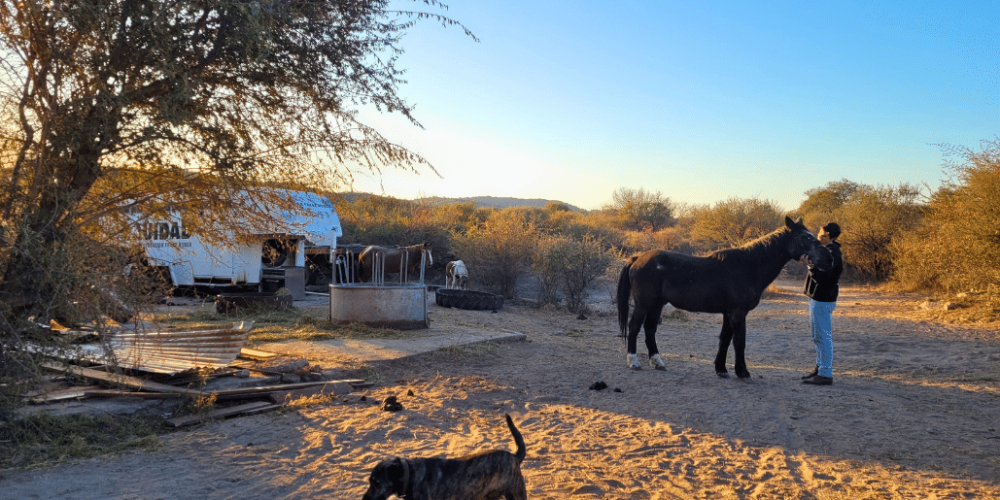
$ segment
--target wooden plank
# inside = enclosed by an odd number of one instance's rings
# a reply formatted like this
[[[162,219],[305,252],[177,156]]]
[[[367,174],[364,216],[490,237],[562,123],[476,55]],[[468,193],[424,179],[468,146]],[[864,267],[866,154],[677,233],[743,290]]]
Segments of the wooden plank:
[[[342,383],[355,387],[366,387],[372,385],[360,379],[350,379],[331,381],[320,381],[245,388],[215,391],[204,391],[182,388],[123,375],[112,374],[73,365],[68,367],[53,363],[43,363],[40,365],[47,369],[74,374],[83,377],[121,385],[143,391],[183,394],[194,397],[204,397],[214,394],[224,396],[243,394],[249,395],[277,391],[285,391],[330,384]]]
[[[74,387],[42,393],[25,398],[26,401],[33,404],[41,404],[81,398],[86,396],[86,392],[90,390],[98,390],[101,386],[93,385]]]
[[[239,357],[241,358],[260,361],[268,360],[278,356],[278,354],[244,347],[241,349]]]
[[[91,390],[84,393],[85,397],[103,398],[116,397],[134,397],[144,399],[174,399],[184,397],[182,394],[170,393],[140,392],[113,390],[106,390]]]
[[[356,379],[346,379],[344,380],[307,382],[266,386],[251,387],[225,390],[216,391],[212,392],[218,396],[225,396],[243,394],[252,394],[268,392],[293,390],[330,384],[342,383],[354,387],[365,384],[364,380]]]
[[[280,408],[281,405],[278,405],[267,402],[254,402],[227,408],[219,409],[204,414],[179,417],[166,420],[165,422],[167,426],[174,428],[220,419],[250,412],[261,413],[259,412]]]
[[[35,389],[28,390],[21,394],[22,398],[26,399],[40,396],[55,392],[75,389],[75,387],[67,383],[65,375],[50,375],[40,378],[43,382],[41,386]],[[21,381],[17,385],[27,385]],[[52,379],[45,380],[50,377]]]
[[[141,390],[164,393],[174,393],[183,394],[195,397],[202,397],[208,395],[200,391],[176,387],[165,384],[143,380],[138,378],[116,374],[112,374],[78,366],[72,365],[67,366],[53,363],[41,363],[41,366],[47,369],[77,375],[82,377],[130,387]]]

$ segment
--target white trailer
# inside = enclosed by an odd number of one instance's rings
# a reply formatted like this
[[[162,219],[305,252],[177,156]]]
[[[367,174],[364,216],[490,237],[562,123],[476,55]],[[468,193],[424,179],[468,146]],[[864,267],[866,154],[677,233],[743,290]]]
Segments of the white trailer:
[[[135,226],[150,265],[166,269],[174,286],[210,289],[221,292],[237,289],[272,291],[280,287],[288,288],[297,299],[305,296],[305,284],[315,272],[330,272],[315,268],[316,263],[332,262],[337,240],[343,233],[335,207],[327,198],[310,193],[295,191],[286,191],[297,203],[310,211],[311,215],[291,214],[283,211],[274,214],[277,222],[273,227],[247,229],[245,242],[238,242],[232,233],[224,245],[204,241],[195,234],[187,234],[183,224],[184,214],[178,213],[168,221],[139,221]],[[311,270],[306,255],[314,266]]]

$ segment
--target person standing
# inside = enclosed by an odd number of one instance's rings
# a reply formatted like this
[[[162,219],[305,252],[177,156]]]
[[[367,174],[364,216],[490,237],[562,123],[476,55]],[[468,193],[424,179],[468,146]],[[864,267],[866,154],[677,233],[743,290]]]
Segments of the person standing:
[[[802,378],[803,383],[813,385],[832,385],[833,344],[832,339],[832,316],[839,293],[839,280],[843,271],[843,262],[839,244],[837,240],[841,233],[840,226],[834,222],[829,222],[819,229],[818,239],[833,255],[833,265],[830,270],[822,271],[810,265],[805,282],[804,294],[809,297],[809,312],[812,337],[816,351],[816,369]]]

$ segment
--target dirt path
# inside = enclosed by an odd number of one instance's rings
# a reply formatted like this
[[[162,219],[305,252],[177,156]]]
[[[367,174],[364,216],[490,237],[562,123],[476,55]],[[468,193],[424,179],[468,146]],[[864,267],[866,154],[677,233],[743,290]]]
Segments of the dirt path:
[[[711,365],[721,324],[717,316],[678,313],[665,319],[657,337],[668,371],[626,370],[624,347],[613,316],[592,314],[584,321],[566,313],[508,305],[498,314],[431,308],[432,322],[525,332],[527,342],[444,350],[395,362],[365,365],[339,360],[346,374],[360,374],[379,381],[371,391],[287,413],[239,418],[169,435],[162,453],[93,460],[34,471],[5,471],[0,482],[1,498],[144,499],[232,498],[236,499],[361,498],[372,466],[387,456],[456,456],[488,448],[514,448],[502,416],[510,412],[526,439],[529,453],[523,467],[531,498],[685,499],[730,498],[880,499],[885,498],[1000,498],[1000,336],[991,329],[945,325],[918,319],[916,299],[899,295],[882,296],[861,288],[845,288],[834,316],[835,382],[831,387],[802,386],[798,377],[814,364],[805,301],[792,282],[772,293],[750,317],[747,356],[753,383],[717,378]],[[396,413],[379,411],[378,401],[395,394],[406,409]],[[597,380],[607,383],[608,390],[588,390]],[[313,360],[329,367],[335,360]]]

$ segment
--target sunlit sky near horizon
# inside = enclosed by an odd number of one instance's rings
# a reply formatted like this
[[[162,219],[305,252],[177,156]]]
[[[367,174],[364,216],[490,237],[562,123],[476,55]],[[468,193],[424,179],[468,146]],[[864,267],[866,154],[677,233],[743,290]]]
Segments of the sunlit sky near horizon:
[[[797,208],[808,190],[842,179],[872,185],[927,184],[936,189],[945,175],[939,143],[973,147],[1000,136],[1000,3],[965,1],[778,2],[712,1],[495,1],[449,0],[446,15],[466,25],[480,40],[477,44],[458,28],[422,21],[403,38],[399,67],[408,69],[401,94],[416,107],[415,116],[426,129],[421,130],[400,117],[362,111],[362,121],[429,160],[441,175],[388,172],[379,180],[360,175],[352,189],[404,198],[494,196],[559,200],[586,209],[600,208],[618,187],[658,191],[678,203],[713,204],[731,197],[768,199],[789,210]],[[394,2],[396,7],[428,11],[422,2]]]

